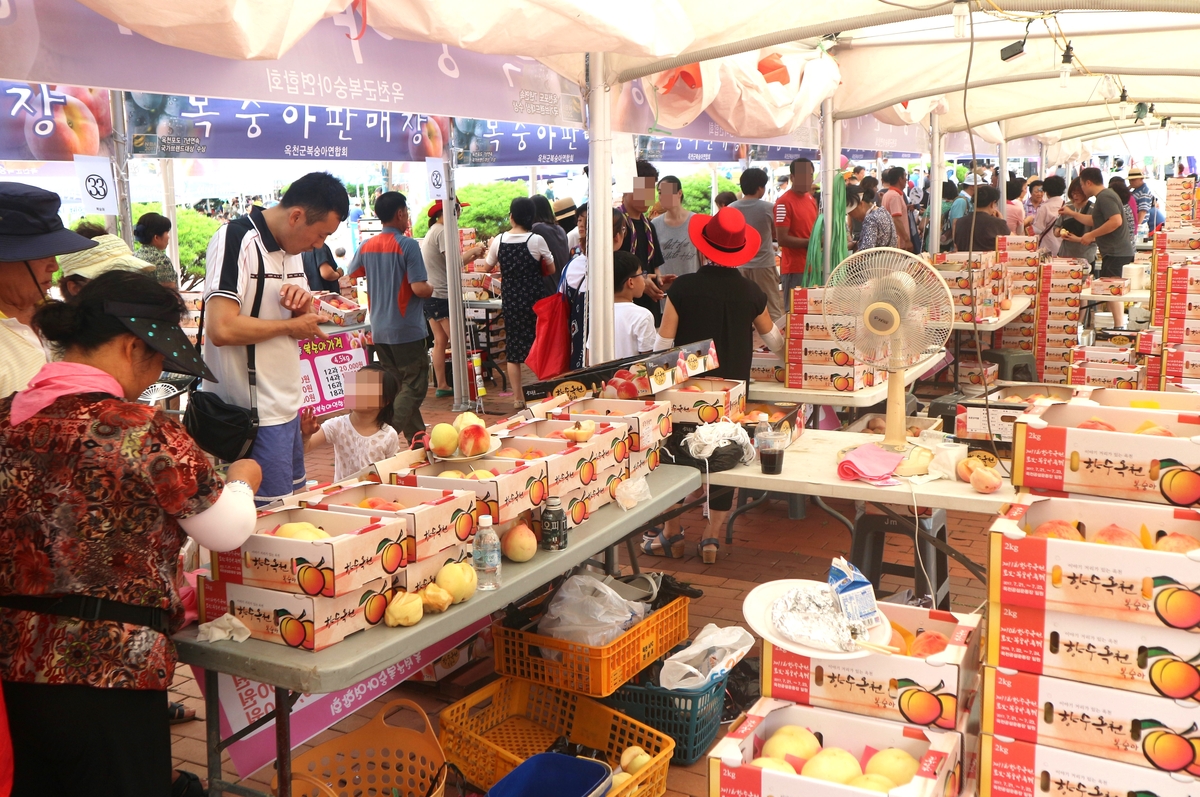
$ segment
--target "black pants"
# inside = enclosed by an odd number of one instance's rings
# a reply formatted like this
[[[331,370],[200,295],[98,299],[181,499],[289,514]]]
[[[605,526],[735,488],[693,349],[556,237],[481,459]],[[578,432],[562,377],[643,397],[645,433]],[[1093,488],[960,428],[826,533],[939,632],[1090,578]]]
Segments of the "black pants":
[[[83,686],[3,682],[14,755],[15,773],[12,797],[45,797],[49,795],[85,794],[89,797],[169,797],[172,777],[172,765],[166,691],[94,688]]]
[[[401,344],[375,344],[373,348],[381,366],[395,375],[400,382],[400,389],[393,403],[394,411],[392,427],[404,435],[410,445],[416,433],[425,431],[425,425],[420,410],[421,404],[427,395],[429,370],[428,348],[425,339]]]
[[[1101,262],[1100,275],[1103,278],[1120,278],[1123,274],[1123,267],[1135,261],[1135,257],[1131,256],[1120,256],[1111,255],[1107,256],[1102,256]]]

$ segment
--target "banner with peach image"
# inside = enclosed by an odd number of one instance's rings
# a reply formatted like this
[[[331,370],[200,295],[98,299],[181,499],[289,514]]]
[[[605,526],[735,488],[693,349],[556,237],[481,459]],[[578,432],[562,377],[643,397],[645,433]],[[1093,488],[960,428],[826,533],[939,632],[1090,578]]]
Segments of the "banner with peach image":
[[[109,90],[74,86],[0,81],[0,161],[72,161],[75,155],[96,156],[111,156],[112,125]]]

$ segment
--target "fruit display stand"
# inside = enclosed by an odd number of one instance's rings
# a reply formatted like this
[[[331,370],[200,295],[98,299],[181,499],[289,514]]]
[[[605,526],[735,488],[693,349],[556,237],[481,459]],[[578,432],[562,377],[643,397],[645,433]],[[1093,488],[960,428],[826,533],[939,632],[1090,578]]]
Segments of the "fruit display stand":
[[[223,778],[221,758],[223,748],[217,678],[222,673],[272,685],[275,689],[275,710],[237,734],[239,738],[278,718],[275,731],[280,781],[278,797],[290,797],[291,776],[290,707],[300,693],[322,694],[347,688],[401,660],[476,623],[602,551],[612,549],[634,529],[649,522],[701,485],[699,473],[693,468],[663,466],[646,476],[653,496],[627,512],[612,504],[599,509],[584,525],[572,531],[569,547],[559,552],[540,551],[529,562],[504,564],[502,587],[492,592],[478,592],[469,600],[407,628],[375,627],[349,636],[342,641],[318,652],[299,650],[253,638],[242,643],[197,641],[198,627],[190,626],[173,637],[181,663],[204,669],[209,788],[229,790],[233,784]],[[236,794],[256,794],[239,785]],[[616,561],[611,550],[605,560]]]
[[[846,392],[831,390],[791,389],[776,381],[759,382],[753,380],[749,386],[747,395],[750,402],[788,402],[792,403],[863,408],[874,406],[887,398],[887,381],[878,382],[875,386],[852,392]],[[942,366],[944,357],[934,356],[925,361],[907,369],[904,374],[905,385],[910,385],[922,378],[928,373]]]

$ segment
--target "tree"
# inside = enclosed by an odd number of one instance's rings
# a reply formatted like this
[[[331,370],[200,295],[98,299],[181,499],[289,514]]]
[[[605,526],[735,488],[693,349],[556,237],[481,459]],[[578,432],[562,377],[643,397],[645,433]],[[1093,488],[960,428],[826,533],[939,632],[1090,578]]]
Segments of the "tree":
[[[510,204],[514,198],[528,196],[527,183],[519,181],[501,181],[496,183],[463,185],[458,191],[459,201],[470,204],[461,213],[458,222],[459,228],[475,228],[477,240],[491,238],[510,228],[508,220]],[[416,214],[413,220],[413,236],[419,238],[424,237],[429,228],[428,209],[432,206],[432,202],[418,209],[410,209]]]
[[[684,199],[683,203],[685,208],[695,213],[708,214],[712,213],[711,175],[704,173],[697,173],[681,179]],[[740,186],[724,176],[718,175],[718,193],[728,191],[739,194]]]

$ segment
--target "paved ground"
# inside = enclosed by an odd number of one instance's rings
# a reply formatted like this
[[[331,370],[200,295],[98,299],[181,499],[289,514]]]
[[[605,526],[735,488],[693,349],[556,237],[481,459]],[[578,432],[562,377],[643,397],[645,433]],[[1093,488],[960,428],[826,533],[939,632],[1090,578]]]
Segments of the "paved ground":
[[[805,521],[789,521],[786,502],[773,501],[737,518],[732,548],[723,547],[716,564],[705,565],[694,550],[703,522],[698,509],[683,517],[682,524],[687,531],[688,549],[681,561],[642,557],[643,566],[660,568],[703,588],[706,595],[691,605],[689,620],[693,632],[711,621],[721,625],[743,622],[741,607],[745,595],[759,583],[784,577],[825,578],[831,557],[849,555],[850,537],[847,528],[811,503]],[[949,513],[950,543],[980,564],[986,563],[986,530],[991,518],[961,513]],[[193,722],[173,727],[173,750],[177,767],[205,774],[204,722]],[[691,767],[671,767],[667,797],[699,797],[708,793],[705,763],[703,759]],[[952,601],[956,611],[975,611],[986,599],[984,587],[956,563],[951,566]],[[392,695],[386,695],[300,748],[301,751],[362,726]],[[203,714],[203,703],[189,667],[182,667],[176,674],[175,697]],[[332,450],[328,448],[308,456],[309,477],[323,482],[332,478]],[[426,423],[452,419],[451,399],[433,399],[431,390],[423,408]],[[899,563],[913,562],[912,545],[889,534],[886,559]],[[416,686],[399,688],[433,715],[446,703]],[[485,403],[489,419],[511,414],[511,397],[489,396]],[[250,786],[268,791],[272,770],[269,766],[247,777]],[[832,509],[853,517],[853,506],[847,501],[830,501]],[[882,583],[888,592],[907,586],[898,578],[887,576]],[[236,777],[227,762],[226,777]]]

